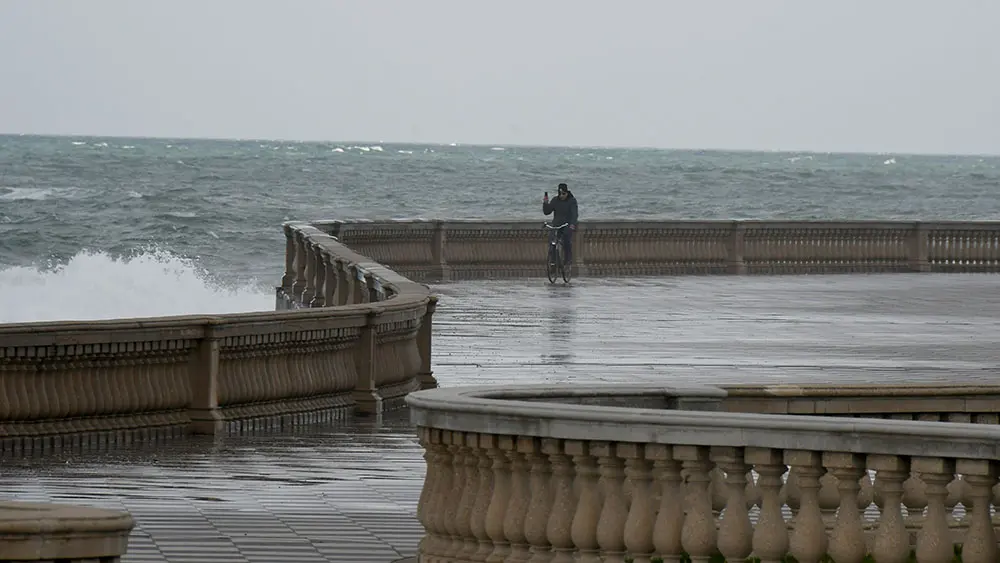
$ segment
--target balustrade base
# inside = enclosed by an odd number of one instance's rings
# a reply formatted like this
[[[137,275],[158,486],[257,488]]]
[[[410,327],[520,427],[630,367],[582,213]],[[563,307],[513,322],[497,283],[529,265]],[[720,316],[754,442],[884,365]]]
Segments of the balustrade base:
[[[418,374],[417,378],[419,382],[419,389],[422,390],[427,389],[431,389],[439,387],[438,381],[437,381],[432,372],[426,372]]]
[[[383,413],[383,400],[377,390],[356,390],[351,394],[356,406],[356,412],[361,415],[377,415]]]
[[[348,417],[356,407],[349,392],[341,392],[315,397],[309,397],[233,406],[220,409],[221,416],[224,421],[224,431],[229,434],[242,434],[258,431],[263,431],[342,420]]]
[[[95,450],[106,450],[135,443],[150,443],[183,437],[189,430],[189,421],[186,410],[156,413],[89,418],[24,422],[8,422],[3,424],[3,433],[7,435],[0,440],[0,455],[16,455],[43,454],[55,452]]]
[[[134,526],[133,518],[126,512],[114,511],[69,505],[15,502],[0,502],[0,561],[57,561],[66,563],[99,561],[103,563],[117,563],[127,550],[129,535]]]

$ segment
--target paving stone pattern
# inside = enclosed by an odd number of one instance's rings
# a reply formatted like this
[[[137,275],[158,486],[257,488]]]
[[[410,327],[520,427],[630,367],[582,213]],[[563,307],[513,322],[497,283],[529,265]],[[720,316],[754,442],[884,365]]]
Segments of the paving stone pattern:
[[[576,280],[568,287],[543,280],[463,283],[434,287],[443,296],[435,320],[435,371],[441,384],[539,382],[879,382],[997,382],[991,358],[1000,341],[1000,276],[937,274],[763,277],[684,277],[635,280]],[[138,521],[124,562],[389,562],[414,555],[422,531],[414,515],[424,476],[424,464],[405,411],[381,417],[314,426],[286,433],[191,439],[153,447],[0,461],[0,488],[12,499],[83,504],[129,510]]]

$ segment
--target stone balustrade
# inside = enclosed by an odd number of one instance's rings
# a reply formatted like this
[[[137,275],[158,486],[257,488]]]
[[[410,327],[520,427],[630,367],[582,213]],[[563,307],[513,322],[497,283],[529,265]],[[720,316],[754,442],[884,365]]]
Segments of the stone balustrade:
[[[431,322],[437,299],[425,288],[351,250],[307,224],[285,224],[289,252],[287,273],[278,294],[278,311],[209,316],[183,316],[84,322],[43,322],[0,325],[0,453],[41,452],[52,449],[157,440],[192,433],[241,432],[263,426],[298,424],[346,416],[349,412],[376,413],[400,406],[407,392],[436,384],[430,368]]]
[[[1000,423],[1000,386],[958,384],[940,385],[908,385],[904,384],[835,386],[816,384],[787,384],[783,385],[725,385],[727,395],[719,409],[729,412],[744,412],[768,414],[820,415],[845,417],[996,424]]]
[[[128,513],[67,505],[17,502],[0,502],[0,562],[79,563],[118,563],[127,550],[128,536],[134,526],[134,520]]]
[[[418,549],[420,562],[654,562],[760,562],[919,563],[996,563],[998,556],[1000,431],[996,424],[882,419],[894,412],[891,404],[881,411],[871,404],[854,418],[811,411],[808,415],[728,412],[743,407],[762,406],[770,390],[591,385],[566,388],[539,386],[449,388],[417,392],[406,398],[428,463],[417,515],[427,532]],[[996,395],[996,390],[968,389],[950,404],[965,403],[958,411],[990,410],[970,397]],[[815,404],[836,405],[831,393],[815,392]],[[933,411],[917,402],[903,411]],[[774,400],[787,405],[793,391]]]
[[[1000,272],[1000,222],[780,221],[617,221],[583,220],[574,238],[574,261],[579,275],[610,276],[700,274],[801,274],[871,272]],[[544,276],[547,233],[542,229],[542,217],[537,221],[326,221],[313,225],[362,253],[412,279],[433,280]]]

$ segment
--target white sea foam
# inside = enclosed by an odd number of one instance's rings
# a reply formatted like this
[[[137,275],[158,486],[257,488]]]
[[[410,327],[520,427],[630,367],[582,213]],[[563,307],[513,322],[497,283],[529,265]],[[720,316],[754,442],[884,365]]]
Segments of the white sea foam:
[[[883,164],[886,165],[896,164],[896,162],[895,158],[888,158],[890,159],[885,160]]]
[[[241,287],[228,288],[212,281],[209,275],[191,261],[167,252],[155,249],[129,258],[116,258],[101,252],[80,252],[64,265],[53,268],[19,267],[0,267],[0,323],[67,320],[86,320],[196,314],[216,314],[274,310],[274,294],[249,281]]]
[[[57,190],[50,188],[35,188],[13,187],[5,188],[0,186],[0,200],[11,201],[21,201],[25,200],[38,201],[42,201],[48,199],[57,194],[61,190]]]
[[[342,153],[345,152],[343,148],[339,147],[336,148],[332,149],[331,153],[332,152]]]

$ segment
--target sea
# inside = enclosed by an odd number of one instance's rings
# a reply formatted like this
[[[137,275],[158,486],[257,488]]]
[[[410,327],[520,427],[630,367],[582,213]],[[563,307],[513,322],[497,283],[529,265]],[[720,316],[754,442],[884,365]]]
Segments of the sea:
[[[994,220],[1000,217],[1000,156],[955,156],[593,148],[406,144],[387,142],[316,142],[0,135],[0,323],[219,313],[271,310],[284,262],[283,221],[334,219],[541,219],[541,195],[566,181],[578,199],[581,219],[785,219]]]

